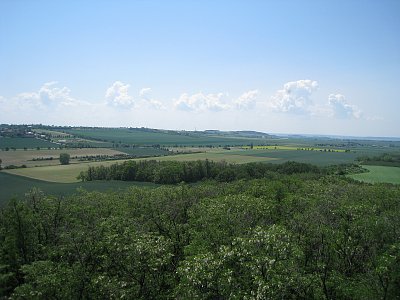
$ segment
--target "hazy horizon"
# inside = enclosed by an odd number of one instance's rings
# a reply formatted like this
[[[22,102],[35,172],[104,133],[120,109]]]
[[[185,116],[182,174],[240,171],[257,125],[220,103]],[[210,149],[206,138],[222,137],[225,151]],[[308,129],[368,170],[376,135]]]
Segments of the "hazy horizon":
[[[399,97],[400,59],[400,1],[338,1],[332,2],[310,1],[112,1],[6,1],[0,2],[0,25],[0,123],[27,124],[49,124],[69,126],[139,127],[179,130],[250,130],[275,133],[373,137],[400,137],[398,114],[400,107]]]

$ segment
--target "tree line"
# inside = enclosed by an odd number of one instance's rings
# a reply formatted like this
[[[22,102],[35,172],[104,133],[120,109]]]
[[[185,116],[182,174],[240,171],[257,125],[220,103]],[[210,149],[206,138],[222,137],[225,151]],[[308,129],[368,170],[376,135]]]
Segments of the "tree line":
[[[82,171],[77,178],[83,181],[102,180],[113,180],[134,181],[151,182],[163,184],[174,184],[182,182],[190,183],[200,181],[206,179],[214,179],[220,182],[229,182],[240,179],[247,179],[262,178],[271,172],[276,172],[282,174],[307,173],[316,174],[323,174],[328,172],[328,169],[319,167],[309,164],[294,162],[288,162],[281,164],[249,163],[250,164],[230,164],[224,161],[217,162],[206,160],[188,161],[184,162],[176,161],[166,161],[145,160],[141,161],[127,161],[121,164],[116,163],[109,166],[89,166],[87,171]]]

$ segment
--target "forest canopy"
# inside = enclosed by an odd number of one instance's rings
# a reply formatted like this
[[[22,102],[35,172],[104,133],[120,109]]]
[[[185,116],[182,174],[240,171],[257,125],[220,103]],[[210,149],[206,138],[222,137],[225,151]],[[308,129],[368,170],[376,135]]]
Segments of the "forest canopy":
[[[320,171],[284,174],[278,170],[264,173],[263,178],[228,182],[210,180],[194,185],[182,184],[151,189],[132,188],[122,192],[88,192],[81,190],[74,196],[63,198],[46,195],[38,190],[32,190],[24,200],[12,200],[0,212],[0,296],[15,299],[113,299],[117,298],[140,299],[244,299],[393,299],[399,296],[400,284],[400,189],[398,185],[380,184],[370,185],[333,175],[323,175]]]

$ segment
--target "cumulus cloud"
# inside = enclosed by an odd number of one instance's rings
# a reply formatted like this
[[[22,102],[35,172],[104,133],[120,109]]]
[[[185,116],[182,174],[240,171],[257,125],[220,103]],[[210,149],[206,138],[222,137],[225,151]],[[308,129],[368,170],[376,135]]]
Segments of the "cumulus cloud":
[[[128,84],[124,84],[123,82],[119,81],[115,81],[106,91],[105,97],[107,101],[108,104],[115,107],[128,108],[132,107],[135,103],[133,97],[128,94],[129,89],[130,85]]]
[[[188,93],[183,93],[178,99],[174,101],[174,105],[176,109],[180,110],[189,111],[208,111],[206,110],[215,111],[220,111],[228,109],[232,107],[224,102],[225,93],[211,94],[207,94],[199,93],[191,95],[187,94]]]
[[[70,89],[66,87],[60,87],[55,86],[59,83],[52,81],[44,84],[38,91],[21,93],[16,96],[14,100],[20,107],[25,107],[48,108],[53,108],[59,106],[76,106],[83,103],[75,99],[70,95]]]
[[[139,93],[139,95],[141,99],[139,106],[146,107],[152,109],[161,110],[165,110],[166,108],[163,104],[162,102],[157,100],[152,97],[152,89],[150,88],[142,88]]]
[[[79,100],[73,97],[69,88],[61,86],[56,82],[52,81],[43,84],[38,90],[34,91],[20,93],[12,97],[6,98],[0,97],[0,103],[2,104],[2,108],[0,111],[0,118],[6,122],[40,123],[43,122],[56,124],[62,121],[67,122],[75,118],[79,118],[79,115],[91,108],[90,103],[85,101]]]
[[[254,108],[256,104],[256,100],[259,93],[259,91],[257,90],[251,90],[242,94],[234,103],[237,108],[240,109],[246,110]]]
[[[287,82],[283,87],[283,89],[278,90],[275,95],[271,97],[269,104],[272,109],[279,112],[296,113],[302,114],[309,113],[313,103],[310,97],[313,92],[319,87],[317,81],[307,80],[299,80],[297,81]]]
[[[338,94],[330,94],[328,100],[330,102],[328,102],[332,112],[332,116],[333,116],[337,118],[344,119],[353,118],[358,119],[360,118],[362,114],[361,110],[359,110],[357,106],[349,104],[346,100],[344,95]]]

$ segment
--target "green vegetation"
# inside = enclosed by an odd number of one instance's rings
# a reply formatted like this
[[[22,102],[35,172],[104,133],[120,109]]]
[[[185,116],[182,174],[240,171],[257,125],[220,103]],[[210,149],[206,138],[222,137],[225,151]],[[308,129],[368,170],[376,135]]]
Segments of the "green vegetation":
[[[81,149],[57,149],[27,150],[5,151],[0,152],[0,156],[3,160],[3,164],[4,166],[12,164],[15,165],[20,165],[24,164],[29,167],[47,165],[52,165],[60,163],[58,160],[60,153],[66,153],[70,154],[71,158],[70,163],[77,163],[79,159],[96,156],[109,156],[124,155],[125,153],[111,149],[97,148],[85,148]]]
[[[0,125],[0,141],[38,140],[32,134],[47,140],[63,140],[63,149],[0,151],[0,164],[28,167],[0,171],[0,298],[9,299],[330,299],[398,299],[400,295],[400,168],[394,167],[399,161],[399,142],[292,137],[278,138],[255,132],[183,132],[135,128],[84,128],[16,125]],[[106,144],[113,149],[68,149],[65,145],[86,146]],[[58,163],[58,157],[63,153],[70,155],[70,165],[32,166]],[[395,184],[365,183],[353,179],[371,182],[387,182]],[[125,159],[126,154],[143,158]],[[83,182],[77,182],[78,174]],[[176,154],[177,150],[187,154]]]
[[[361,164],[368,165],[388,166],[399,167],[400,167],[400,153],[398,152],[392,152],[390,153],[384,153],[379,155],[373,156],[369,156],[365,155],[363,156],[357,157],[357,162],[358,160]]]
[[[355,159],[358,155],[352,152],[338,152],[298,150],[293,149],[291,150],[276,149],[266,150],[254,150],[233,150],[228,153],[234,155],[246,156],[253,157],[261,158],[263,157],[272,159],[274,163],[280,163],[288,161],[295,161],[305,163],[309,163],[321,166],[340,164],[353,163]]]
[[[133,186],[157,187],[157,184],[136,182],[114,181],[93,181],[87,182],[63,183],[51,182],[38,180],[26,177],[9,174],[4,172],[0,172],[0,181],[1,185],[0,200],[0,207],[3,207],[5,203],[6,203],[13,198],[24,199],[26,193],[27,193],[34,188],[38,188],[48,194],[59,196],[65,196],[73,194],[77,192],[77,189],[83,188],[89,191],[106,191],[111,190],[118,191]]]
[[[379,166],[369,165],[364,165],[362,166],[370,172],[349,175],[351,178],[362,181],[372,183],[386,182],[387,183],[400,184],[400,168],[398,167]]]
[[[99,162],[86,162],[77,164],[44,166],[43,167],[9,170],[6,172],[13,174],[46,181],[66,183],[78,182],[77,177],[82,171],[86,171],[89,166],[109,166],[116,163],[114,161],[103,161]],[[207,159],[215,161],[225,161],[228,163],[245,163],[263,161],[267,162],[271,160],[270,158],[233,155],[226,155],[222,153],[204,153],[184,154],[147,158],[133,159],[136,161],[146,160],[169,161],[193,161],[201,159],[203,160]],[[117,162],[122,163],[128,160],[120,160]]]
[[[157,160],[164,161],[187,161],[204,160],[208,159],[214,161],[225,161],[229,163],[235,163],[240,164],[254,162],[266,162],[274,160],[274,158],[264,157],[260,157],[241,155],[237,155],[233,154],[229,151],[222,150],[220,151],[215,151],[196,153],[183,154],[157,158]]]
[[[165,131],[149,129],[131,128],[71,128],[64,131],[79,137],[115,143],[142,145],[162,145],[166,146],[179,145],[190,145],[194,146],[201,145],[211,145],[215,146],[234,145],[246,145],[252,142],[255,143],[262,143],[266,140],[253,138],[239,137],[216,136],[205,134],[200,134],[188,132]]]
[[[167,149],[163,148],[149,147],[120,147],[119,146],[118,151],[134,156],[141,157],[149,157],[160,156],[169,155],[172,153]]]
[[[68,165],[70,161],[70,155],[67,153],[60,153],[59,160],[62,166],[63,165]]]
[[[114,164],[107,167],[103,166],[89,167],[87,171],[80,173],[78,178],[83,181],[102,180],[112,180],[135,181],[151,182],[163,184],[176,184],[182,182],[188,183],[212,179],[223,182],[229,182],[240,179],[253,179],[266,177],[269,172],[276,172],[280,174],[308,173],[321,174],[326,174],[330,171],[325,168],[319,168],[313,165],[294,162],[288,162],[280,165],[256,163],[237,165],[224,162],[202,161],[201,160],[184,162],[168,161],[142,160],[144,161],[127,161],[121,164]]]
[[[62,199],[45,195],[35,189],[22,201],[11,200],[0,212],[0,297],[19,299],[109,299],[123,298],[140,299],[377,299],[398,299],[400,289],[400,185],[372,185],[360,183],[341,177],[309,173],[288,175],[270,171],[266,178],[228,183],[207,182],[191,186],[183,185],[152,189],[132,188],[125,191],[103,193],[81,191],[77,194]]]
[[[58,149],[59,145],[46,140],[28,137],[4,137],[0,136],[0,149],[6,152],[8,148],[10,152],[14,149],[25,149],[23,148],[32,149],[36,149],[37,147],[42,148],[54,147]]]
[[[115,161],[109,162],[87,163],[76,164],[62,165],[47,166],[31,168],[10,170],[6,170],[7,173],[26,177],[51,182],[68,183],[79,182],[76,178],[81,171],[86,170],[89,165],[106,165],[115,163]]]
[[[272,163],[282,163],[292,161],[307,163],[319,166],[326,166],[338,164],[350,164],[354,162],[357,154],[350,152],[326,152],[295,150],[222,150],[216,151],[197,153],[172,155],[146,158],[147,160],[168,161],[174,161],[181,162],[186,161],[207,160],[217,162],[224,162],[228,163],[241,164],[257,162]],[[82,171],[86,171],[89,166],[97,167],[103,165],[106,167],[115,163],[115,161],[101,161],[96,162],[73,164],[66,166],[55,165],[36,168],[28,168],[24,169],[8,170],[9,173],[47,181],[68,183],[77,182],[76,178]],[[136,159],[133,161],[140,161],[145,159]],[[127,160],[120,160],[119,163],[122,163]]]

